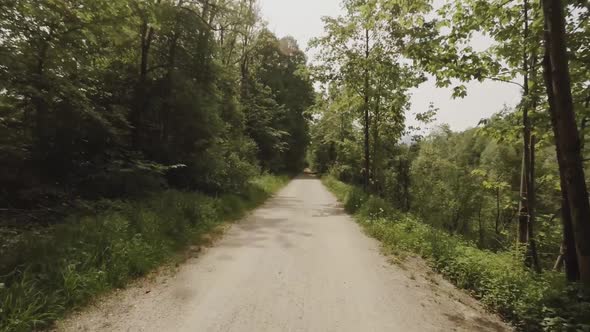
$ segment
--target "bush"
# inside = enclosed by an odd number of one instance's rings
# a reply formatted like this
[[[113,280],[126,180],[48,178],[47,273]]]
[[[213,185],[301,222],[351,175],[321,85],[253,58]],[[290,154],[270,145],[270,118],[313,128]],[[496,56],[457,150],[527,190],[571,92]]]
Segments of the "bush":
[[[108,209],[98,214],[89,213],[85,216],[71,216],[63,223],[43,235],[32,232],[0,258],[0,331],[28,331],[46,327],[69,309],[83,305],[94,296],[116,287],[122,287],[131,279],[144,275],[170,258],[175,252],[196,241],[223,221],[241,216],[247,209],[258,205],[287,182],[288,178],[267,175],[253,179],[241,196],[231,195],[214,198],[195,192],[168,191],[155,194],[144,200],[133,202],[98,202],[95,207]]]
[[[368,234],[382,242],[385,246],[397,251],[401,250],[417,253],[428,261],[434,269],[438,271],[457,286],[468,290],[485,305],[514,323],[517,328],[524,331],[590,331],[590,294],[577,285],[567,283],[563,275],[552,272],[537,274],[527,269],[522,263],[521,253],[507,252],[496,253],[476,248],[474,244],[423,223],[412,216],[393,213],[379,215],[385,201],[372,197],[361,201],[356,218]],[[323,181],[345,205],[349,204],[355,206],[360,203],[358,189],[341,183],[333,178],[327,177]],[[352,199],[355,203],[347,200]]]
[[[330,169],[330,175],[336,178],[337,180],[349,183],[354,182],[358,178],[357,176],[354,168],[348,165],[345,165],[337,164]]]
[[[344,206],[346,211],[350,213],[355,213],[361,209],[368,197],[363,190],[355,187],[347,193],[347,194],[344,200]]]
[[[379,197],[373,196],[369,196],[362,205],[358,213],[365,218],[372,220],[383,218],[390,218],[396,216],[396,211],[391,204],[387,202],[383,199]]]

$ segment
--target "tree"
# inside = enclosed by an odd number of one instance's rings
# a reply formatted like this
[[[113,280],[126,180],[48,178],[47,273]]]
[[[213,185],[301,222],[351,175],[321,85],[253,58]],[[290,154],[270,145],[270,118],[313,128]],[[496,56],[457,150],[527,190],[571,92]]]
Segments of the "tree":
[[[389,139],[396,140],[400,138],[404,128],[405,112],[409,102],[406,91],[421,82],[421,77],[408,65],[402,63],[400,40],[391,41],[389,37],[388,19],[382,15],[383,5],[380,1],[345,1],[346,14],[342,17],[325,19],[326,35],[311,42],[314,47],[321,47],[319,59],[322,63],[316,70],[318,78],[325,83],[338,81],[346,86],[349,91],[354,91],[362,100],[359,116],[363,129],[363,185],[366,190],[374,190],[377,183],[378,156],[380,152],[380,139],[381,127],[387,126]]]
[[[562,182],[562,190],[566,192],[571,216],[573,234],[574,234],[580,279],[584,284],[590,284],[590,225],[590,205],[586,185],[581,153],[581,144],[574,110],[566,45],[566,27],[563,6],[561,0],[544,0],[542,4],[545,22],[545,52],[544,65],[550,113],[552,121]]]
[[[247,108],[247,130],[258,146],[261,160],[265,160],[264,168],[274,171],[284,171],[297,172],[303,168],[307,145],[309,141],[307,120],[303,114],[314,101],[314,94],[313,87],[305,66],[307,59],[293,38],[287,37],[279,39],[267,30],[262,30],[250,54],[249,67],[246,82],[248,94],[242,97]]]
[[[106,4],[83,0],[2,1],[0,13],[0,148],[0,182],[2,203],[17,207],[49,206],[78,198],[125,197],[171,186],[213,193],[242,190],[261,165],[267,170],[296,172],[302,168],[308,137],[306,109],[315,101],[304,55],[292,39],[280,40],[265,29],[254,0],[113,0]]]

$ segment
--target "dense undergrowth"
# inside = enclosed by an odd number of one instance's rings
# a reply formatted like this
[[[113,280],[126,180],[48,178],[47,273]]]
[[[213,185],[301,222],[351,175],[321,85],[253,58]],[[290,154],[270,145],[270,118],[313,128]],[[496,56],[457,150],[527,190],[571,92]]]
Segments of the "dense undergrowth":
[[[513,323],[521,331],[590,331],[590,298],[587,293],[576,286],[565,282],[563,275],[554,272],[534,273],[523,266],[521,254],[511,251],[496,253],[478,248],[473,244],[457,236],[429,226],[411,215],[400,213],[391,207],[389,203],[377,197],[366,195],[362,190],[327,176],[323,180],[326,185],[343,203],[347,212],[353,213],[366,232],[383,243],[385,247],[395,252],[412,252],[418,254],[427,260],[431,266],[459,287],[467,290],[485,305]]]
[[[198,243],[200,238],[222,222],[239,218],[248,210],[260,204],[287,182],[289,177],[263,176],[253,179],[242,193],[214,198],[195,192],[183,192],[172,190],[153,194],[150,198],[138,201],[111,201],[98,203],[98,209],[104,210],[96,215],[75,216],[43,235],[30,233],[21,242],[0,258],[0,331],[27,331],[46,327],[70,309],[84,305],[93,297],[111,289],[124,286],[131,279],[142,276],[165,262],[188,245]]]

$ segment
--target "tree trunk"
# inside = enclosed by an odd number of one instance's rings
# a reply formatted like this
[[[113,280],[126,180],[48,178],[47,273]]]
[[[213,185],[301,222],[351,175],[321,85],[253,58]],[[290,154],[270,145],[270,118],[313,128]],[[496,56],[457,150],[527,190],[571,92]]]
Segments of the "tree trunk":
[[[410,180],[411,182],[410,173],[410,161],[406,159],[403,163],[403,176],[404,180],[403,183],[405,202],[405,212],[410,212],[412,205],[411,207]]]
[[[581,145],[573,105],[567,50],[566,46],[565,19],[561,0],[543,0],[543,7],[546,29],[545,37],[546,41],[546,56],[545,67],[549,85],[548,95],[552,100],[550,109],[557,149],[561,151],[558,155],[559,169],[566,189],[574,234],[580,279],[585,285],[590,285],[590,209],[581,154]]]
[[[564,182],[561,183],[562,191],[562,223],[564,238],[562,246],[563,246],[563,258],[565,262],[565,267],[566,277],[568,281],[576,281],[580,280],[580,275],[576,247],[576,240],[574,235],[573,226],[566,186]]]
[[[379,95],[375,96],[377,97],[373,119],[373,142],[372,153],[371,174],[373,178],[374,184],[374,193],[379,194],[381,193],[381,189],[379,186],[380,181],[378,181],[377,176],[377,166],[379,158],[379,130],[380,116],[381,118],[380,109],[380,105],[381,99]]]
[[[565,181],[566,176],[563,168],[559,166],[561,194],[561,215],[563,234],[563,241],[560,255],[565,263],[565,267],[566,279],[571,282],[579,281],[579,273],[575,239],[573,231],[573,227],[570,210],[568,194],[567,193],[567,185]],[[554,131],[556,142],[559,141],[558,134],[555,128],[557,128],[556,119],[553,115],[555,111],[555,100],[552,87],[552,77],[550,61],[547,50],[543,61],[544,67],[544,75],[552,124]],[[560,146],[556,144],[556,154],[559,165],[563,164],[563,156]]]
[[[479,205],[478,214],[478,221],[479,241],[479,245],[482,249],[484,246],[484,232],[482,219],[481,214],[483,206],[483,204],[481,204]]]
[[[541,272],[535,238],[534,236],[535,214],[534,215],[536,201],[535,180],[535,147],[536,145],[535,136],[531,136],[530,147],[530,161],[529,178],[528,189],[529,209],[528,228],[527,226],[529,240],[527,256],[529,261],[528,265],[533,267],[535,271],[539,273]]]
[[[411,207],[410,188],[409,169],[408,163],[403,155],[400,155],[397,173],[397,185],[396,190],[400,191],[397,196],[399,200],[398,205],[400,209],[404,212],[409,212]]]
[[[368,61],[370,54],[369,43],[370,45],[369,33],[369,29],[365,29],[365,82],[363,94],[364,94],[364,165],[363,180],[364,190],[369,191],[370,181],[370,125],[369,104],[370,98],[369,94],[370,82],[368,63]]]
[[[532,123],[528,112],[536,109],[536,98],[530,93],[529,83],[530,79],[536,80],[536,64],[535,55],[531,56],[527,46],[530,38],[529,15],[529,5],[528,0],[525,0],[523,4],[524,16],[524,32],[523,37],[524,45],[523,60],[524,82],[523,107],[523,172],[521,182],[521,206],[519,220],[519,242],[526,246],[525,263],[528,267],[531,267],[540,273],[540,269],[534,236],[535,204],[535,164],[534,138],[532,132]],[[529,60],[533,64],[529,66]]]
[[[135,102],[132,109],[130,120],[133,127],[132,134],[132,144],[134,148],[141,149],[142,114],[148,102],[147,99],[147,80],[149,64],[149,57],[151,48],[151,44],[153,40],[155,31],[149,24],[146,14],[141,25],[140,63],[139,76],[135,93]]]
[[[563,242],[560,248],[560,253],[554,264],[553,270],[556,272],[560,272],[564,264],[565,248]]]
[[[521,177],[520,199],[521,197],[520,207],[518,241],[522,245],[527,246],[527,252],[529,242],[528,229],[530,213],[529,194],[528,185],[530,182],[530,143],[531,131],[529,115],[529,71],[529,55],[527,45],[529,34],[528,1],[525,0],[523,4],[524,8],[524,28],[523,39],[524,43],[523,58],[523,70],[524,76],[523,85],[524,89],[523,94],[523,119],[523,165]]]
[[[245,28],[243,43],[242,55],[240,61],[241,87],[241,96],[243,100],[248,98],[250,92],[248,84],[249,84],[249,64],[250,58],[248,49],[250,45],[250,38],[249,38],[251,27],[247,21]],[[247,13],[248,17],[251,15],[254,9],[254,0],[247,0]]]
[[[167,145],[169,136],[171,132],[172,113],[173,109],[171,106],[172,104],[173,94],[174,76],[176,65],[176,55],[178,46],[179,32],[174,31],[170,41],[167,68],[165,93],[163,106],[160,111],[161,129],[161,142]]]
[[[245,52],[240,63],[241,86],[241,96],[243,100],[247,98],[249,94],[248,83],[248,56]]]
[[[496,188],[496,210],[495,229],[495,234],[498,235],[499,235],[500,232],[499,229],[501,214],[500,201],[500,187]]]
[[[521,172],[520,195],[519,209],[518,224],[518,242],[521,246],[525,246],[528,242],[528,205],[526,189],[527,180],[527,160],[526,156],[527,152],[526,150],[523,154],[522,167]]]
[[[47,83],[45,76],[45,62],[49,46],[48,47],[48,42],[42,42],[39,52],[36,66],[35,67],[33,85],[35,92],[31,99],[35,110],[34,117],[34,121],[33,140],[34,144],[33,153],[33,159],[39,162],[44,161],[48,152],[50,139],[47,128],[49,120],[49,107],[46,98]]]
[[[568,281],[576,281],[580,280],[580,273],[576,248],[576,240],[574,234],[569,204],[569,200],[567,197],[567,192],[563,190],[562,197],[562,221],[564,237],[563,246],[563,258],[565,262],[565,267],[566,277]]]

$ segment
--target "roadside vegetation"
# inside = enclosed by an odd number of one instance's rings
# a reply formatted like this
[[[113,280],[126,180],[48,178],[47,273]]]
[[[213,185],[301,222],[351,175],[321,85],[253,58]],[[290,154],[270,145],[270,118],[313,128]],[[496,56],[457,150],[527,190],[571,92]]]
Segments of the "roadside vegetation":
[[[590,293],[584,293],[581,288],[568,283],[559,273],[551,271],[538,274],[522,265],[523,253],[510,251],[496,252],[479,248],[475,243],[466,239],[460,235],[453,235],[429,225],[416,216],[392,208],[391,204],[381,198],[367,194],[360,188],[346,184],[329,175],[323,178],[324,184],[333,192],[369,235],[382,242],[386,250],[394,254],[401,255],[412,253],[423,257],[433,268],[459,287],[467,290],[487,307],[515,325],[521,331],[587,331],[590,327]]]
[[[391,246],[418,252],[431,260],[433,266],[524,330],[588,330],[588,298],[583,288],[590,287],[590,204],[587,181],[590,110],[590,8],[586,1],[542,0],[461,0],[442,2],[430,0],[342,0],[342,16],[325,18],[325,33],[310,42],[317,56],[312,67],[294,37],[276,37],[262,20],[256,0],[4,0],[0,6],[0,330],[33,330],[45,327],[69,309],[149,271],[226,219],[235,218],[270,195],[285,179],[263,174],[294,174],[306,167],[306,158],[315,170],[352,186],[329,180],[351,212],[358,212],[369,232]],[[410,114],[411,91],[429,79],[449,91],[449,97],[460,98],[468,94],[467,82],[493,81],[520,87],[520,104],[500,110],[471,129],[459,133],[436,123],[437,105]],[[473,47],[484,38],[489,45]]]
[[[344,0],[342,16],[325,19],[325,33],[311,42],[317,51],[315,74],[323,89],[314,108],[310,161],[319,173],[331,172],[341,180],[363,187],[364,191],[382,197],[403,211],[414,212],[426,222],[451,232],[477,238],[480,247],[494,250],[507,250],[516,242],[526,253],[523,263],[535,271],[564,266],[566,280],[590,284],[590,208],[586,181],[588,128],[590,112],[587,39],[590,34],[590,9],[583,3],[552,0],[451,1],[440,3],[424,0],[407,3],[385,0],[354,1]],[[454,132],[445,124],[436,124],[437,105],[410,113],[411,90],[427,80],[447,89],[450,99],[468,95],[467,82],[494,81],[520,88],[523,97],[515,107],[506,106],[496,114],[463,132]],[[486,39],[488,45],[472,46]]]
[[[224,222],[237,219],[249,210],[259,205],[290,180],[287,176],[280,177],[267,175],[252,179],[243,192],[213,197],[198,193],[172,190],[153,194],[144,199],[135,201],[99,201],[93,203],[93,209],[87,212],[71,215],[61,224],[46,230],[41,234],[33,231],[22,235],[22,239],[13,246],[4,250],[0,262],[0,273],[3,282],[0,291],[0,331],[27,331],[47,327],[70,309],[82,306],[96,296],[114,288],[124,287],[130,280],[145,275],[191,245],[199,245],[202,236],[209,233]]]
[[[325,33],[311,42],[317,53],[314,73],[322,88],[313,111],[309,157],[312,169],[327,177],[326,183],[339,194],[349,212],[356,212],[367,231],[393,250],[409,250],[428,258],[434,267],[458,285],[469,290],[484,303],[525,331],[589,331],[590,243],[590,202],[588,196],[588,124],[590,117],[589,63],[590,7],[579,1],[542,0],[440,1],[344,0],[342,16],[325,18]],[[505,106],[492,116],[473,124],[473,128],[458,132],[437,120],[438,105],[410,112],[411,91],[426,81],[433,82],[452,98],[462,98],[470,93],[467,83],[492,81],[520,88],[521,98],[517,105]]]
[[[277,37],[265,27],[255,0],[194,1],[148,0],[7,0],[0,3],[0,331],[29,331],[44,328],[68,310],[82,305],[95,296],[152,270],[226,220],[236,218],[265,199],[287,180],[278,174],[292,174],[302,171],[310,132],[305,112],[316,98],[305,55],[292,37]]]

